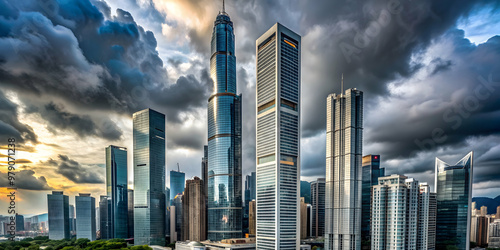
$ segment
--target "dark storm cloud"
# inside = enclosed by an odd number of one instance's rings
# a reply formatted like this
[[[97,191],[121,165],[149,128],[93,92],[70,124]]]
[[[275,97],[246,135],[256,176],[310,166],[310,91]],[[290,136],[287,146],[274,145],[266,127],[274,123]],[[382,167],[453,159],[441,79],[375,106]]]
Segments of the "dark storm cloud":
[[[116,126],[116,124],[108,119],[101,119],[102,124],[98,125],[87,115],[83,115],[73,114],[65,111],[63,106],[51,102],[44,106],[43,110],[40,110],[41,117],[49,122],[53,127],[48,128],[55,133],[54,127],[60,129],[73,131],[81,137],[92,136],[98,136],[110,140],[119,140],[122,134],[121,129]]]
[[[433,64],[434,70],[433,68],[432,74],[435,74],[440,72],[441,71],[449,70],[452,66],[452,62],[449,60],[442,60],[441,58],[437,58],[431,61],[434,65]]]
[[[303,107],[311,111],[314,107],[324,107],[327,93],[340,92],[340,77],[343,72],[346,88],[355,87],[364,91],[370,98],[365,99],[365,104],[372,104],[377,96],[388,96],[388,83],[397,79],[411,77],[422,65],[411,63],[412,55],[424,49],[435,39],[454,26],[456,22],[460,17],[468,15],[476,7],[485,5],[494,2],[456,1],[449,3],[430,1],[401,1],[397,0],[383,1],[376,0],[368,1],[356,1],[325,1],[320,5],[314,5],[307,9],[305,1],[300,2],[305,11],[301,25],[301,29],[314,30],[303,39],[303,64],[309,75],[303,74],[304,83],[310,85],[302,92],[307,99]],[[312,136],[324,130],[325,112],[304,113],[304,136]],[[453,8],[449,8],[448,4],[452,4]]]
[[[60,105],[76,107],[84,113],[98,109],[103,112],[121,113],[127,115],[144,108],[151,107],[168,114],[168,122],[181,123],[180,112],[188,112],[203,106],[205,102],[199,101],[208,99],[207,84],[207,71],[194,75],[182,76],[175,82],[169,83],[167,73],[156,49],[157,42],[153,33],[145,30],[135,22],[131,14],[121,9],[116,10],[116,15],[111,15],[109,7],[105,2],[82,0],[70,1],[26,1],[20,2],[0,1],[1,12],[0,25],[0,84],[6,88],[17,92],[25,100],[25,96],[49,99],[57,98]],[[78,114],[63,113],[52,104],[38,110],[52,115],[47,120],[60,129],[66,129],[77,132],[80,136],[96,134],[106,139],[115,139],[120,137],[121,131],[107,120],[93,114],[83,117]],[[106,133],[100,133],[98,127],[106,123],[112,128]],[[150,12],[152,19],[162,18],[162,14]],[[79,129],[78,118],[82,123]]]
[[[179,110],[188,111],[186,112],[192,111],[196,108],[206,106],[209,94],[209,90],[212,85],[212,81],[207,70],[203,70],[201,73],[200,80],[191,74],[179,77],[175,85],[168,89],[164,89],[161,93],[154,97],[153,101],[162,106],[171,107],[166,110],[167,120],[170,122],[181,123],[180,117],[175,114]],[[167,98],[164,96],[170,96]]]
[[[436,75],[435,60],[431,61],[429,76],[424,85],[433,87],[433,93],[428,96],[418,96],[413,100],[402,100],[394,101],[395,106],[382,112],[370,107],[366,116],[367,138],[367,143],[383,143],[379,152],[389,158],[409,157],[423,151],[433,151],[441,147],[458,147],[465,146],[467,140],[471,137],[487,136],[500,133],[497,126],[500,122],[500,117],[498,113],[500,109],[500,73],[500,46],[499,37],[492,38],[485,43],[477,46],[464,39],[463,31],[451,30],[442,38],[447,42],[451,42],[454,49],[452,59],[456,61],[458,67],[456,71],[447,70]],[[446,64],[453,65],[454,62],[448,60]],[[381,115],[385,119],[378,119]]]
[[[0,91],[0,140],[6,142],[8,138],[13,137],[19,142],[28,142],[37,143],[38,141],[37,136],[29,125],[21,123],[18,118],[18,108],[16,104],[7,99],[2,91]]]
[[[65,155],[58,155],[58,159],[50,159],[46,162],[41,164],[45,164],[56,167],[56,172],[77,184],[97,184],[104,183],[103,175],[104,171],[103,169],[95,165],[91,166],[84,166],[76,161],[71,159]]]
[[[34,176],[35,172],[32,170],[22,170],[15,173],[16,183],[16,187],[20,189],[33,190],[50,190],[52,189],[48,184],[45,177],[43,176],[38,177],[38,178]],[[7,173],[0,173],[0,187],[13,187],[9,183],[8,177]]]

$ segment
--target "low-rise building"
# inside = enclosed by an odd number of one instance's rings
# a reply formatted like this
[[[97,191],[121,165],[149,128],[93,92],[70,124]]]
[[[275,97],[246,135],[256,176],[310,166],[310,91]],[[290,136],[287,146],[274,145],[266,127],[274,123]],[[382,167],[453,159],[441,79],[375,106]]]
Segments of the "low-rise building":
[[[201,242],[204,246],[205,244],[206,249],[211,250],[223,249],[228,250],[236,249],[241,250],[248,250],[252,249],[252,250],[256,249],[256,238],[236,238],[234,239],[226,239],[222,240],[219,242],[205,241]]]
[[[205,250],[206,248],[202,243],[195,241],[177,241],[175,245],[175,249],[178,250]]]

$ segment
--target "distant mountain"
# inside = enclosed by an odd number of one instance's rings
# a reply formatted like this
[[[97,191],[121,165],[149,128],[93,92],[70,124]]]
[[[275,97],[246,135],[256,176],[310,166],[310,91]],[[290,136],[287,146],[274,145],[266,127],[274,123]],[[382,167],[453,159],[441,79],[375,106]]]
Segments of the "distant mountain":
[[[480,197],[474,197],[472,198],[472,202],[476,202],[476,209],[480,209],[482,205],[483,206],[487,206],[488,208],[488,214],[496,214],[497,210],[497,207],[500,206],[500,195],[494,198]]]
[[[300,197],[304,197],[305,199],[305,203],[311,203],[311,186],[309,182],[300,180]]]

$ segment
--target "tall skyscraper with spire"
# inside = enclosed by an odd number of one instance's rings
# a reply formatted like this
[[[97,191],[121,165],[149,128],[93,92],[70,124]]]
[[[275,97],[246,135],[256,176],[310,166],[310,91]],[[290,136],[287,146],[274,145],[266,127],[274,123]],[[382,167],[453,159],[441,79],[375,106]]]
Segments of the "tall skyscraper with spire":
[[[256,40],[257,68],[256,100],[257,122],[256,126],[257,196],[256,202],[257,210],[257,249],[300,249],[300,201],[299,197],[300,191],[300,91],[301,36],[280,24],[277,23]]]
[[[236,74],[235,40],[233,24],[223,5],[222,11],[218,14],[214,23],[211,44],[211,57],[210,61],[211,75],[214,84],[212,93],[208,101],[208,160],[208,206],[208,240],[218,241],[222,239],[242,237],[242,191],[241,186],[242,182],[241,151],[241,95],[237,95]]]
[[[361,217],[362,195],[362,141],[363,119],[363,92],[355,89],[347,89],[344,93],[342,84],[342,92],[339,94],[332,94],[327,97],[326,150],[326,195],[325,199],[326,203],[325,216],[325,249],[332,250],[345,250],[343,249],[356,250],[361,249]]]

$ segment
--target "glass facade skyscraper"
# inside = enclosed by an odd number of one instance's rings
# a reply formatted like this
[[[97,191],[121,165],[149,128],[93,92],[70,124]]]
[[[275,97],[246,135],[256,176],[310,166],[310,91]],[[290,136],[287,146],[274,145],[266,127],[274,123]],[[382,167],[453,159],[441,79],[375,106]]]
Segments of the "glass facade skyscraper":
[[[300,195],[300,87],[301,37],[281,24],[277,23],[256,40],[257,70],[256,74],[257,78],[256,104],[257,118],[256,130],[257,194],[256,204],[257,216],[257,249],[299,249],[300,243]]]
[[[134,236],[134,198],[134,190],[132,189],[128,189],[128,232],[128,238],[133,238]]]
[[[133,114],[133,132],[134,176],[134,241],[135,245],[156,245],[165,246],[165,241],[165,155],[165,115],[151,109],[146,109]]]
[[[454,246],[460,249],[464,249],[469,250],[471,210],[473,165],[473,153],[472,151],[454,165],[451,165],[437,158],[435,164],[435,184],[437,196],[436,242],[436,249],[446,249],[447,246]]]
[[[69,198],[66,194],[65,196],[62,191],[52,191],[52,194],[47,194],[48,212],[49,235],[49,239],[53,240],[68,239],[70,238],[69,203]]]
[[[105,240],[113,238],[111,228],[112,228],[111,211],[111,200],[112,199],[107,196],[103,195],[100,196],[99,205],[99,218],[100,238]]]
[[[208,145],[204,145],[204,158],[203,156],[202,161],[201,168],[202,176],[201,176],[204,183],[204,194],[206,197],[207,200],[208,198]]]
[[[185,173],[179,171],[171,170],[170,173],[170,200],[173,201],[177,195],[181,194],[184,192],[185,184]]]
[[[75,235],[76,235],[76,224],[75,213],[75,209],[74,205],[69,205],[69,220],[70,236]]]
[[[96,240],[96,217],[95,202],[95,198],[90,196],[90,194],[84,194],[80,193],[79,196],[75,196],[76,216],[76,233],[77,239],[86,238],[92,241]]]
[[[317,181],[311,182],[311,188],[312,222],[312,237],[316,238],[320,237],[324,237],[325,221],[325,178],[318,178]]]
[[[371,199],[371,190],[373,185],[378,185],[378,178],[385,176],[385,169],[380,167],[380,155],[367,155],[362,157],[362,221],[361,230],[362,240],[367,243],[370,238],[370,221]]]
[[[252,172],[251,175],[247,175],[245,179],[245,214],[246,218],[248,218],[249,212],[249,203],[250,201],[255,199],[256,197],[256,187],[255,189],[256,181],[256,172]]]
[[[325,215],[326,219],[325,224],[325,249],[329,250],[336,249],[347,249],[356,250],[361,249],[361,229],[362,173],[361,169],[362,157],[363,104],[363,92],[355,89],[348,89],[344,93],[336,94],[332,94],[327,97],[326,162],[326,206]]]
[[[218,241],[222,239],[242,237],[242,193],[241,186],[242,182],[241,153],[241,95],[237,95],[235,45],[233,25],[228,14],[223,10],[215,19],[211,43],[211,57],[210,61],[211,77],[214,84],[212,93],[208,101],[208,220],[208,240]]]
[[[110,197],[111,207],[110,215],[111,225],[110,229],[112,238],[120,238],[124,239],[128,237],[128,196],[127,189],[128,185],[127,172],[127,149],[123,147],[119,147],[111,145],[106,148],[106,186],[107,196]]]

